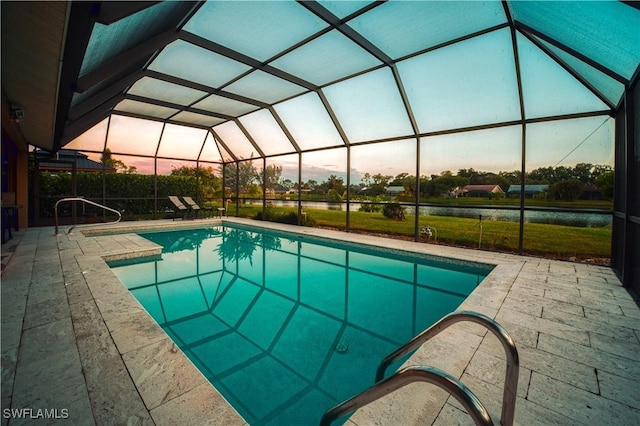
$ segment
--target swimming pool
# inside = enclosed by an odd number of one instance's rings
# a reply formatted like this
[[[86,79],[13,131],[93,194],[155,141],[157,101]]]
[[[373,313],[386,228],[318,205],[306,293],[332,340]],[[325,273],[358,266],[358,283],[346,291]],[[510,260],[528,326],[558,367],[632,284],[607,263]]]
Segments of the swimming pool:
[[[415,257],[353,245],[343,245],[311,238],[227,225],[205,228],[140,234],[163,247],[162,257],[109,263],[113,271],[165,331],[220,392],[250,424],[317,424],[324,410],[372,385],[377,365],[384,356],[458,306],[491,270],[484,267],[438,262],[425,257]]]

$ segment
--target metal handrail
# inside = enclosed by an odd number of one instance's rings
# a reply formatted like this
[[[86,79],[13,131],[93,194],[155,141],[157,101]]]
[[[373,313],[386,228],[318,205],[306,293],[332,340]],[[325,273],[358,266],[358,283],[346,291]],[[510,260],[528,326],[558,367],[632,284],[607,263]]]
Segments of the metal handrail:
[[[58,220],[58,206],[61,202],[72,201],[81,201],[101,208],[115,213],[118,215],[118,219],[114,221],[94,224],[90,224],[94,226],[112,224],[120,222],[122,217],[119,211],[81,197],[72,197],[70,198],[65,198],[61,199],[56,202],[54,207],[55,225],[55,235],[58,235],[58,227],[59,229]],[[80,225],[73,225],[67,232],[69,235],[73,229]]]
[[[458,311],[447,315],[386,357],[380,364],[376,373],[376,382],[381,381],[388,366],[414,350],[444,330],[457,322],[466,321],[474,322],[482,325],[493,333],[500,341],[505,351],[507,363],[501,417],[501,425],[506,426],[513,426],[515,409],[519,369],[519,358],[515,342],[503,327],[490,317],[473,311]]]
[[[331,422],[356,410],[408,384],[418,381],[428,382],[442,388],[457,399],[465,408],[474,420],[475,424],[486,426],[494,424],[487,410],[471,390],[454,377],[443,371],[432,367],[418,366],[404,368],[386,379],[377,383],[365,391],[325,412],[320,422],[320,426],[329,426]]]

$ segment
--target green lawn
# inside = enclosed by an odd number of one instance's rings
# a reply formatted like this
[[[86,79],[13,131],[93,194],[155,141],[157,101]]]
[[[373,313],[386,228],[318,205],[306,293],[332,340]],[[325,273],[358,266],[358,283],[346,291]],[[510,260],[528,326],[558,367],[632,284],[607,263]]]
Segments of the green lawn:
[[[610,256],[612,231],[610,227],[598,228],[588,228],[554,225],[526,223],[524,230],[524,252],[528,254],[560,259],[589,260],[607,264]],[[472,247],[477,248],[479,244],[480,230],[478,219],[463,218],[444,216],[420,216],[420,226],[429,225],[437,230],[438,244]],[[409,214],[404,222],[387,219],[380,212],[372,213],[353,211],[350,214],[350,229],[354,232],[365,232],[383,234],[398,238],[413,239],[414,231],[414,216]],[[514,222],[483,220],[481,248],[485,250],[508,252],[518,252],[519,224]],[[316,226],[345,229],[346,211],[304,209],[308,216],[314,220]],[[260,205],[245,205],[240,208],[239,215],[245,217],[253,217],[262,209]],[[275,212],[289,213],[296,208],[274,207]],[[230,208],[230,215],[235,213],[234,208]],[[423,236],[422,241],[427,242],[427,238]]]

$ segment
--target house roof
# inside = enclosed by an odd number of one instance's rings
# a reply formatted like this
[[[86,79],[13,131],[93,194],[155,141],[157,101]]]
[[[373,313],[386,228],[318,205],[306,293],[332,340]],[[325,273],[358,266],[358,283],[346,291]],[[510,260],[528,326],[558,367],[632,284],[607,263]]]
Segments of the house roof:
[[[524,189],[526,193],[527,192],[543,192],[547,190],[549,186],[550,185],[535,184],[537,185],[525,185]],[[510,185],[510,186],[507,192],[520,192],[521,190],[521,185]]]
[[[496,187],[500,188],[500,192],[501,191],[503,190],[496,184],[491,184],[489,185],[467,185],[462,188],[463,191],[493,191]]]
[[[404,186],[388,186],[386,189],[387,192],[402,192],[405,190]]]
[[[34,151],[34,155],[38,158],[38,165],[41,170],[51,170],[68,171],[72,170],[72,163],[75,161],[77,171],[102,171],[103,169],[108,172],[115,172],[116,170],[110,167],[104,167],[102,163],[89,159],[87,155],[73,150],[67,150],[63,149],[54,154],[51,151],[39,150]]]

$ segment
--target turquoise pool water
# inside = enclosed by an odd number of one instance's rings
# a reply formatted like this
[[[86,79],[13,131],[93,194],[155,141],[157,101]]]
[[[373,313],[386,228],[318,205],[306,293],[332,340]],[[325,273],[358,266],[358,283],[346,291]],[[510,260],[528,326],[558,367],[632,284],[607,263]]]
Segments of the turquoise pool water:
[[[461,266],[354,246],[346,246],[247,228],[221,226],[212,228],[146,233],[140,235],[163,246],[162,258],[110,263],[113,271],[158,323],[211,382],[251,425],[298,425],[317,424],[325,410],[373,385],[377,364],[393,350],[458,306],[489,272],[489,268]]]

